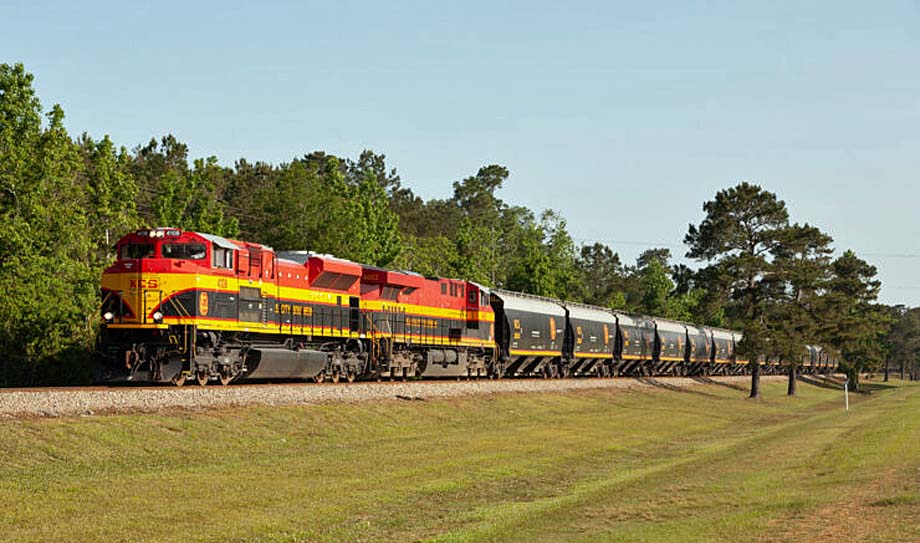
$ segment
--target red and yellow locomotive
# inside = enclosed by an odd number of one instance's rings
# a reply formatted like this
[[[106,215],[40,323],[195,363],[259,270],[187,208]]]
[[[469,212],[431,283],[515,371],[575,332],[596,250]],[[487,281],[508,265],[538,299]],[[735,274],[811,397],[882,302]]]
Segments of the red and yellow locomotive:
[[[412,273],[380,269],[328,256],[305,252],[277,252],[266,246],[171,228],[143,229],[127,235],[116,243],[117,261],[103,272],[102,379],[183,384],[190,377],[203,385],[213,381],[223,384],[242,379],[343,379],[422,376],[451,377],[490,374],[495,359],[494,318],[487,290],[469,281],[425,277]]]

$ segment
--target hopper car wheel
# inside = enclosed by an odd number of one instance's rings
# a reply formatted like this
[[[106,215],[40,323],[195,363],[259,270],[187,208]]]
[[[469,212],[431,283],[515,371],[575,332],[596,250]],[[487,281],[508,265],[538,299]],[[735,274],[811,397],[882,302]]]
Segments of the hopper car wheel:
[[[187,375],[183,372],[181,372],[174,377],[173,376],[172,383],[177,387],[181,387],[186,383]]]
[[[351,369],[349,369],[346,374],[346,379],[348,383],[352,383],[354,382],[356,378],[356,374],[355,370]]]
[[[227,386],[230,382],[232,378],[231,374],[229,369],[222,369],[219,373],[219,382],[221,386]]]
[[[325,372],[321,371],[313,377],[314,382],[317,383],[321,383],[324,381],[325,377]]]
[[[340,373],[338,370],[334,370],[332,373],[331,379],[332,383],[339,383],[340,379]]]
[[[206,386],[208,382],[209,378],[208,372],[205,370],[198,370],[196,373],[196,379],[197,383],[201,386]]]

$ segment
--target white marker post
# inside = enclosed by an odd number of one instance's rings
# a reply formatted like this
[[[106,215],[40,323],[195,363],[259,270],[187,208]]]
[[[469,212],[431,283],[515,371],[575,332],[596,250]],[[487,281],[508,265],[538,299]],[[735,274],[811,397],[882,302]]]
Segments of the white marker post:
[[[848,378],[844,380],[845,401],[845,411],[847,415],[849,410],[848,407]]]

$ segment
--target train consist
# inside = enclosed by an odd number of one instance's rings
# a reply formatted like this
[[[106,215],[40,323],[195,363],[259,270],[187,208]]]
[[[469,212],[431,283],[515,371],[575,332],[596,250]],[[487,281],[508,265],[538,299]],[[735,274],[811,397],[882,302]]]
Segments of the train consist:
[[[471,281],[423,276],[414,273],[384,269],[305,251],[277,252],[263,245],[168,227],[131,232],[116,243],[117,259],[103,274],[100,381],[115,381],[223,384],[246,380],[311,379],[315,381],[421,377],[428,378],[540,376],[549,377],[576,376],[734,374],[748,372],[750,363],[734,356],[739,333],[715,329],[501,290],[490,290]],[[809,347],[802,360],[804,371],[828,371],[837,365],[817,347]],[[766,372],[778,371],[779,362],[760,361]]]

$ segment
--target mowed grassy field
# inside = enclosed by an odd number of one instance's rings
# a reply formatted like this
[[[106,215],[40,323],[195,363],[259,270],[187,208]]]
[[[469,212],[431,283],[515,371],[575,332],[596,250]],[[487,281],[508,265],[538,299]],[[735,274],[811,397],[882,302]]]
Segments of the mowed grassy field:
[[[851,395],[851,413],[844,415],[842,391],[800,383],[798,397],[786,398],[784,382],[765,382],[763,401],[750,401],[743,386],[715,384],[684,389],[616,390],[276,408],[256,407],[194,413],[120,415],[0,422],[0,541],[278,541],[537,541],[645,541],[649,542],[728,541],[920,541],[920,387],[897,381],[868,395]]]

